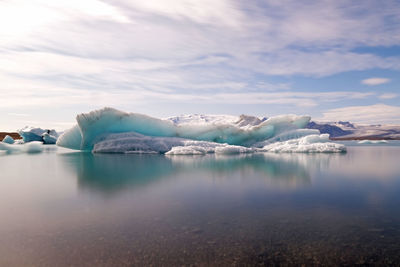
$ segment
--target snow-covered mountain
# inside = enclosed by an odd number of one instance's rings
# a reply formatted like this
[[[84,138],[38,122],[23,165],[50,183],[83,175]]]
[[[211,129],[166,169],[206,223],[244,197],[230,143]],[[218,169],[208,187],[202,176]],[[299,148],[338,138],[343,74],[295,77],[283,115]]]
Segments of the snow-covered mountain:
[[[368,125],[352,123],[348,121],[328,122],[322,122],[310,121],[305,128],[312,129],[318,129],[322,134],[327,133],[329,134],[331,139],[354,139],[359,140],[368,139],[372,140],[373,139],[400,139],[400,125]],[[180,116],[165,118],[178,125],[182,125],[189,124],[194,125],[227,123],[239,126],[240,127],[245,128],[258,125],[267,120],[267,117],[259,117],[244,115],[239,116],[223,115],[203,115],[196,114],[192,115],[180,115]]]
[[[318,129],[322,133],[326,133],[330,134],[331,139],[353,139],[357,140],[368,139],[385,139],[389,140],[400,139],[400,125],[370,125],[358,124],[347,122],[340,121],[338,122],[316,122],[312,121],[305,127],[311,129]]]

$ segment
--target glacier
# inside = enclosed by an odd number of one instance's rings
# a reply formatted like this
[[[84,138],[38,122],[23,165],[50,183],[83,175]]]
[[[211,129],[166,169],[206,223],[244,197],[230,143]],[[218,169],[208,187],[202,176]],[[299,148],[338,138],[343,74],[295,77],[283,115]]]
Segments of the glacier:
[[[264,152],[344,152],[347,150],[344,145],[329,142],[329,135],[321,134],[317,129],[304,129],[312,118],[308,116],[284,115],[267,118],[244,115],[239,116],[221,115],[186,115],[160,119],[137,113],[128,113],[107,107],[102,109],[80,114],[76,118],[77,124],[62,134],[57,140],[56,145],[76,150],[89,151],[96,153],[160,153],[169,155],[196,154],[206,154],[210,153],[225,154]]]

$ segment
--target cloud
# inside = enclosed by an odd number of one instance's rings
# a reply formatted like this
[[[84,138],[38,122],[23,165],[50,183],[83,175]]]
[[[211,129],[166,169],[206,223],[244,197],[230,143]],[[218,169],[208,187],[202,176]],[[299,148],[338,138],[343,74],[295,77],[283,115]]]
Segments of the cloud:
[[[392,106],[383,104],[374,104],[376,105],[360,106],[353,106],[333,109],[323,112],[323,117],[317,120],[330,121],[339,121],[339,120],[370,124],[400,124],[400,107],[396,106]]]
[[[391,99],[396,98],[400,95],[393,93],[386,93],[382,94],[378,97],[381,99]]]
[[[214,0],[205,0],[201,1],[193,0],[177,0],[161,1],[157,0],[137,1],[118,0],[110,2],[111,3],[121,5],[128,9],[133,13],[138,12],[145,13],[149,13],[155,16],[164,16],[182,22],[186,20],[201,24],[211,24],[209,25],[221,24],[235,27],[239,25],[241,21],[241,12],[237,9],[234,1],[226,0],[212,1]]]
[[[0,1],[0,89],[0,106],[10,108],[28,106],[40,108],[59,106],[65,108],[104,105],[118,106],[132,104],[156,105],[157,101],[187,103],[192,100],[215,104],[228,103],[248,105],[263,104],[293,106],[296,111],[302,112],[301,107],[317,107],[325,103],[342,102],[348,99],[370,99],[374,96],[384,99],[394,98],[393,94],[382,92],[344,92],[337,90],[325,91],[313,88],[300,88],[295,84],[298,76],[318,78],[343,72],[376,69],[400,71],[400,57],[395,55],[384,57],[377,54],[355,52],[357,47],[370,46],[391,47],[400,43],[400,3],[396,1],[377,2],[368,0],[361,3],[342,0],[317,2],[289,0],[281,1],[270,0],[262,1],[250,0],[245,2],[236,0],[205,1],[185,0],[158,1],[120,0],[55,1],[37,0],[28,1],[16,0]]]
[[[370,78],[362,80],[361,83],[366,85],[373,86],[383,84],[390,82],[390,79],[386,78],[380,78],[374,77],[376,78]]]
[[[30,117],[31,115],[30,114],[18,113],[7,113],[7,115],[21,117]]]

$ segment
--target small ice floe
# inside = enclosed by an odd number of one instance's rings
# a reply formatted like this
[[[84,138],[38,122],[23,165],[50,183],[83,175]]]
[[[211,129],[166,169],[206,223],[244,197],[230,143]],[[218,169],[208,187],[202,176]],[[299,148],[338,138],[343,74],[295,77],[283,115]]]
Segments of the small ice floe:
[[[47,133],[42,134],[43,143],[46,144],[56,144],[57,138],[57,137],[46,132]]]
[[[386,140],[362,140],[357,143],[359,144],[385,144],[390,143]]]
[[[2,142],[9,144],[14,144],[15,141],[14,140],[11,136],[7,135],[3,138]]]
[[[43,151],[43,143],[39,141],[33,141],[28,143],[22,144],[10,144],[2,142],[0,142],[0,151],[4,151],[7,153],[39,153]]]
[[[27,126],[22,129],[18,130],[18,132],[22,138],[25,143],[36,141],[44,142],[42,143],[44,144],[55,144],[59,135],[54,129],[44,129]]]
[[[346,148],[344,145],[335,143],[329,142],[329,134],[322,134],[320,135],[310,135],[295,139],[293,139],[281,142],[275,142],[267,145],[262,148],[263,151],[268,152],[279,152],[302,153],[335,153],[346,152]]]

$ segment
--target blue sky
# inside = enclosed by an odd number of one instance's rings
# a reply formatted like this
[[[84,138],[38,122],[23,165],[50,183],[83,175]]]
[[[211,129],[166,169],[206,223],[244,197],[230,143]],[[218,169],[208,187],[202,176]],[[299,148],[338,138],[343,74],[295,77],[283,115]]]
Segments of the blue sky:
[[[27,125],[65,129],[72,125],[76,114],[107,106],[127,111],[143,113],[159,117],[193,113],[224,114],[244,114],[270,116],[286,113],[307,114],[320,121],[346,120],[362,123],[383,123],[400,124],[400,1],[295,1],[176,0],[116,1],[82,0],[59,1],[55,0],[10,1],[4,0],[0,2],[0,130],[14,130]]]

